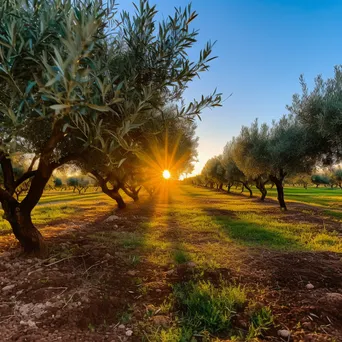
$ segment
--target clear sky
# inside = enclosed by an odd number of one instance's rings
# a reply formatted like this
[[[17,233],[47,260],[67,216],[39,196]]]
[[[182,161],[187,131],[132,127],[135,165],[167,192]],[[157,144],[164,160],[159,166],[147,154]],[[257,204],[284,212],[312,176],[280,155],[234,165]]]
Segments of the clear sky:
[[[300,91],[298,79],[302,73],[310,85],[316,75],[321,74],[325,77],[331,76],[335,65],[342,64],[342,0],[192,0],[192,6],[199,14],[192,27],[200,29],[199,42],[195,47],[199,50],[207,40],[217,41],[214,52],[219,58],[213,61],[211,69],[202,75],[201,79],[193,82],[186,94],[189,100],[197,96],[210,93],[215,87],[226,96],[234,94],[223,103],[223,107],[204,111],[202,115],[202,121],[198,123],[197,133],[200,139],[199,148],[199,163],[196,164],[195,173],[199,173],[209,157],[220,154],[226,142],[239,133],[242,125],[249,125],[257,117],[262,122],[270,122],[286,113],[285,106],[291,103],[292,94]],[[155,3],[164,17],[173,12],[174,6],[186,6],[190,1],[182,0],[150,0]],[[131,1],[121,0],[121,6],[127,9],[131,7]]]

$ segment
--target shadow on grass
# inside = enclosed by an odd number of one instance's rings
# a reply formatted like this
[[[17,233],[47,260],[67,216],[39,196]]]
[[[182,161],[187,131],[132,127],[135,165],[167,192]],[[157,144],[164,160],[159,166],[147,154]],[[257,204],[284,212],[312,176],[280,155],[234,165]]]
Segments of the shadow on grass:
[[[268,247],[279,250],[290,249],[305,249],[305,247],[296,240],[284,235],[280,232],[256,223],[245,220],[238,219],[230,210],[222,210],[224,209],[217,210],[220,215],[213,215],[213,209],[204,209],[204,212],[211,216],[215,223],[219,224],[225,234],[231,239],[243,245],[261,247]]]

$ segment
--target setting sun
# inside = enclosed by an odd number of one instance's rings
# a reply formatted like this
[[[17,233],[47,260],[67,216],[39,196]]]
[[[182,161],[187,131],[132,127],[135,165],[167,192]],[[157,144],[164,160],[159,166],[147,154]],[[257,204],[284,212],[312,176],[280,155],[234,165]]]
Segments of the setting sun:
[[[164,170],[163,173],[163,178],[165,179],[169,179],[171,176],[170,172],[168,170]]]

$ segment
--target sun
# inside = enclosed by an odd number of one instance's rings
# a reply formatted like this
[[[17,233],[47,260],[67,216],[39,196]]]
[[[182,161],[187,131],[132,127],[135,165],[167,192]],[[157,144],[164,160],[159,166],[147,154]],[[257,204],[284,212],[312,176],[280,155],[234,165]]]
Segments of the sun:
[[[168,170],[164,170],[162,176],[163,174],[163,178],[165,179],[169,179],[171,176],[170,172]]]

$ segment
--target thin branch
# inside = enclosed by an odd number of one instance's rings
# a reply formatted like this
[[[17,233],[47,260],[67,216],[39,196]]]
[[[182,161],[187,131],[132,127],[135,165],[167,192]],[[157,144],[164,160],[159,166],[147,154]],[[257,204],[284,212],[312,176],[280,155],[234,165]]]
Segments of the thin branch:
[[[37,155],[36,154],[33,158],[27,171],[28,172],[32,171],[34,165],[37,160],[38,160],[39,156]]]
[[[38,170],[33,170],[35,171],[29,171],[24,174],[18,179],[15,181],[14,185],[15,189],[19,186],[24,182],[35,175],[37,171]]]

